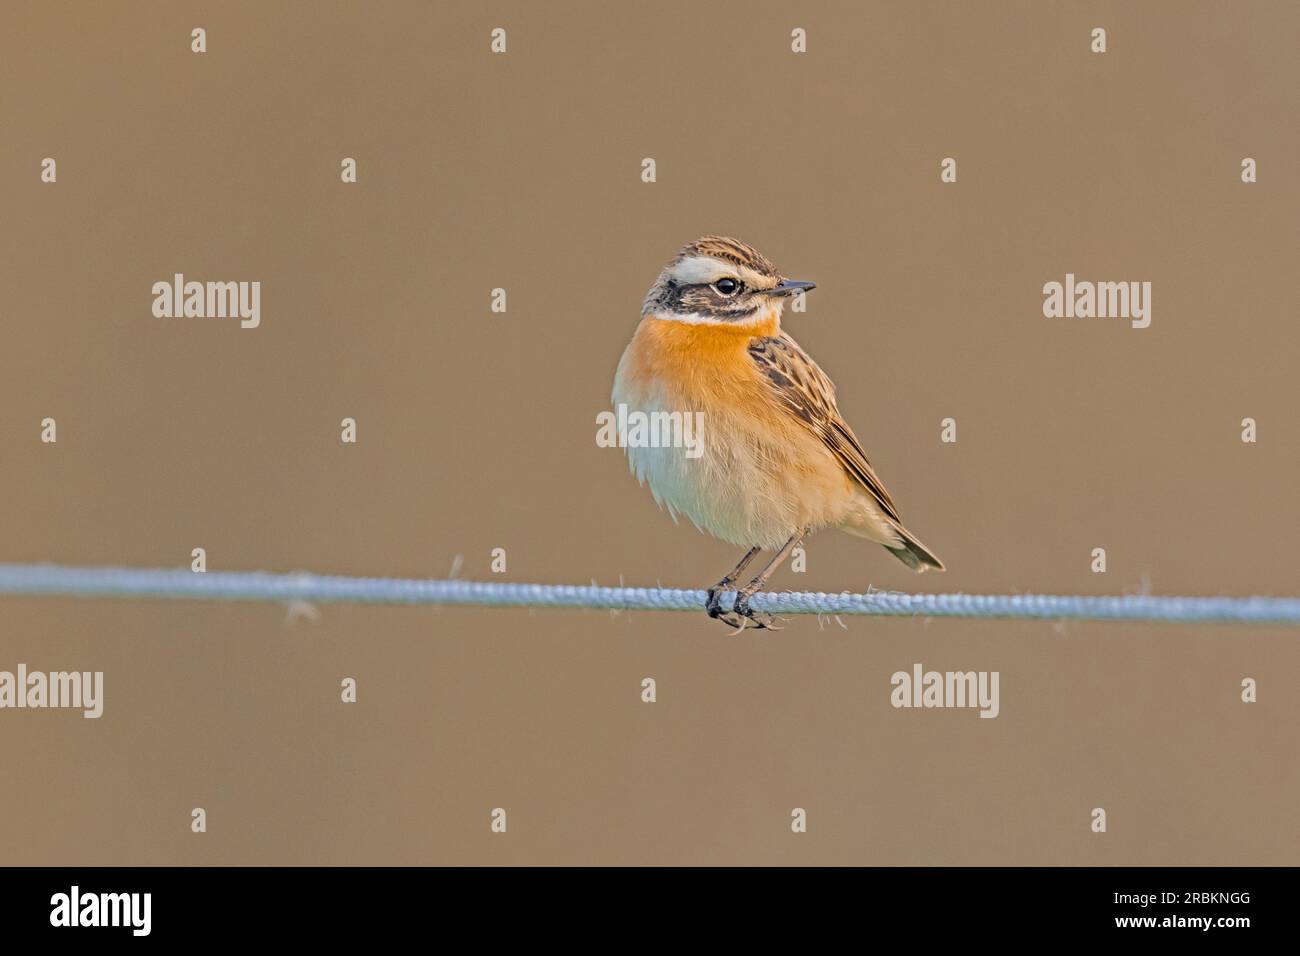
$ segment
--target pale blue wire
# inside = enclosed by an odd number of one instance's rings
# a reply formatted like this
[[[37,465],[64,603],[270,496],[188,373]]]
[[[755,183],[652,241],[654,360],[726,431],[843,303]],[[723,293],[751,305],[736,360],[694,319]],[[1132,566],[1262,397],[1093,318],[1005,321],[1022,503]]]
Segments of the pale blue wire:
[[[707,595],[703,590],[347,577],[296,573],[210,571],[198,574],[188,569],[142,569],[115,567],[78,567],[47,564],[0,564],[0,595],[26,595],[287,602],[339,602],[384,604],[591,608],[634,610],[703,610]],[[751,608],[778,614],[809,614],[1072,620],[1151,621],[1194,623],[1300,624],[1300,597],[1230,597],[991,595],[951,594],[763,592],[752,597]],[[731,595],[723,598],[724,609],[732,605]]]

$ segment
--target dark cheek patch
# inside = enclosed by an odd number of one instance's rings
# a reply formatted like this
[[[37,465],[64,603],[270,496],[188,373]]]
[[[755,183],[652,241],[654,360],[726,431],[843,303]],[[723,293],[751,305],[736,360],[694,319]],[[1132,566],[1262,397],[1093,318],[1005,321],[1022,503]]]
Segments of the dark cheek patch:
[[[702,294],[696,311],[706,314],[724,321],[738,321],[752,316],[759,310],[750,295],[732,296],[725,296],[717,292],[710,287],[706,287]]]
[[[675,282],[668,281],[657,301],[662,310],[684,314],[696,313],[723,321],[740,321],[754,316],[759,310],[753,296],[728,297],[720,294],[709,285],[678,286]]]
[[[726,312],[723,317],[731,321],[739,321],[753,317],[759,311],[757,306],[747,306],[740,310]]]
[[[735,298],[722,298],[719,313],[722,318],[733,321],[737,321],[754,316],[759,311],[759,306],[752,295],[745,295]]]

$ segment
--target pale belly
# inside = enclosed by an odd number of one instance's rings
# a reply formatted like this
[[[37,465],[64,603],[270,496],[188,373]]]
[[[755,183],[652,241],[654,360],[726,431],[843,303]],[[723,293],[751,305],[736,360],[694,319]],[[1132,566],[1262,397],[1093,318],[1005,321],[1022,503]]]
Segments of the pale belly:
[[[637,388],[620,375],[612,395],[616,407],[623,403],[629,411],[703,413],[700,434],[695,436],[699,457],[692,457],[684,447],[627,447],[628,462],[637,479],[649,487],[656,501],[675,517],[682,514],[700,528],[721,539],[745,547],[778,548],[801,528],[839,525],[861,508],[849,477],[823,444],[797,421],[782,422],[779,417],[736,412],[738,398],[733,390],[724,400],[712,400],[704,393],[665,395],[663,388]],[[742,407],[754,408],[741,394]]]

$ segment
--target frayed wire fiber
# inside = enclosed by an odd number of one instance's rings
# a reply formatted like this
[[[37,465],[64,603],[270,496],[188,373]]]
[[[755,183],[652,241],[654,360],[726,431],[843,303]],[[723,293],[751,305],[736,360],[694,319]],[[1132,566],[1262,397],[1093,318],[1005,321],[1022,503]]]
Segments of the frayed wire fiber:
[[[707,598],[704,590],[373,578],[361,578],[295,573],[209,571],[200,574],[187,569],[139,569],[116,567],[78,567],[47,564],[0,564],[0,594],[243,601],[440,605],[702,611]],[[977,618],[1279,624],[1300,625],[1300,597],[1230,597],[991,595],[952,594],[763,592],[753,596],[750,608],[775,614],[816,614]],[[733,592],[722,599],[723,609],[732,608]]]

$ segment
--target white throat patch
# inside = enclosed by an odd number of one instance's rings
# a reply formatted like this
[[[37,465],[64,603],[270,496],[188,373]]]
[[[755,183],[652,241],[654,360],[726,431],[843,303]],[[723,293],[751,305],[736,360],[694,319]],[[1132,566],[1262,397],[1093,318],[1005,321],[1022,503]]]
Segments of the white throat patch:
[[[762,325],[774,320],[779,324],[783,303],[777,302],[767,308],[761,309],[751,316],[739,319],[729,320],[715,316],[696,312],[689,313],[657,312],[650,313],[650,317],[666,321],[672,321],[690,325],[716,325],[742,328]]]

